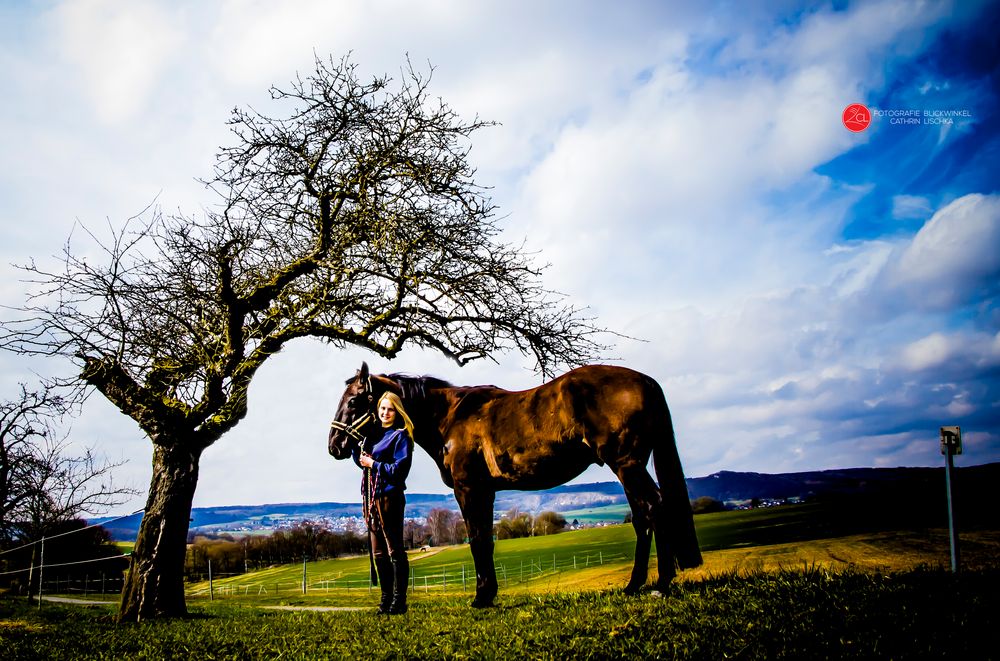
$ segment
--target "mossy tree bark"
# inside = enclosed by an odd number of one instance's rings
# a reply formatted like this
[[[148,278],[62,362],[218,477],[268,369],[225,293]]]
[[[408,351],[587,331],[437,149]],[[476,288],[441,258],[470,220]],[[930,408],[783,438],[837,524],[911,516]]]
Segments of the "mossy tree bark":
[[[122,594],[119,618],[123,621],[138,621],[167,616],[181,616],[187,613],[184,591],[184,572],[187,538],[195,490],[197,485],[201,449],[186,447],[182,442],[175,442],[170,445],[155,445],[153,455],[153,472],[149,495]]]

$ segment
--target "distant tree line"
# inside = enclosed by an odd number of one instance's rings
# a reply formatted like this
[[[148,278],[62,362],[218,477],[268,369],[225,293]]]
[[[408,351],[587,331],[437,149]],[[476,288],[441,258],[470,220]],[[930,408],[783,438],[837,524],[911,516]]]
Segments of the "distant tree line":
[[[322,524],[306,521],[286,530],[278,530],[269,535],[193,534],[189,536],[185,572],[188,581],[204,580],[208,573],[210,560],[213,574],[218,576],[238,574],[282,564],[328,559],[346,555],[367,554],[367,534],[353,530],[334,531]],[[428,514],[424,525],[414,519],[404,521],[404,544],[410,549],[426,546],[441,546],[462,543],[468,540],[464,520],[457,511],[434,507]],[[506,513],[497,524],[495,531],[498,539],[554,534],[564,529],[568,522],[556,512],[542,512],[535,516],[514,508]]]
[[[567,526],[567,521],[562,515],[552,511],[544,511],[534,516],[515,507],[503,515],[495,527],[495,534],[498,539],[507,539],[554,534],[562,531]]]
[[[367,552],[367,541],[364,535],[352,530],[342,531],[333,531],[321,524],[305,521],[287,530],[278,530],[267,536],[249,535],[238,537],[228,534],[200,534],[190,536],[185,564],[185,574],[189,581],[203,580],[207,575],[210,561],[213,575],[231,575],[283,564],[334,558],[344,555],[359,555]]]
[[[515,507],[504,514],[494,528],[494,533],[497,539],[507,539],[554,534],[563,530],[568,523],[562,515],[552,511],[544,511],[534,516]],[[434,546],[462,543],[468,539],[464,520],[458,512],[436,507],[429,512],[424,534],[427,543]]]
[[[692,510],[694,514],[702,514],[725,511],[727,509],[724,503],[718,500],[708,496],[701,496],[692,501]]]

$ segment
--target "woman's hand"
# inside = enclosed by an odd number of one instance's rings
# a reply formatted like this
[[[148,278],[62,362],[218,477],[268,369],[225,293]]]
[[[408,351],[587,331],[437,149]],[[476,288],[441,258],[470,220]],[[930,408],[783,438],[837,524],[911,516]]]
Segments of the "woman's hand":
[[[359,462],[363,467],[368,468],[372,468],[374,461],[371,455],[362,452],[360,456]]]

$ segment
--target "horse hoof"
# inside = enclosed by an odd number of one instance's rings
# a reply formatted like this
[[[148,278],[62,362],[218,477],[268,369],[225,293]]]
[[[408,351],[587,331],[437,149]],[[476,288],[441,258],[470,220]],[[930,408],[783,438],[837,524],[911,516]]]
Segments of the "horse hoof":
[[[489,600],[476,598],[471,604],[471,607],[474,608],[479,609],[492,607],[494,605],[492,600]]]
[[[671,591],[671,584],[670,580],[665,582],[657,582],[654,587],[654,592],[660,593],[664,596],[668,595]]]
[[[635,596],[641,593],[642,585],[636,586],[630,584],[625,587],[623,591],[626,596]]]

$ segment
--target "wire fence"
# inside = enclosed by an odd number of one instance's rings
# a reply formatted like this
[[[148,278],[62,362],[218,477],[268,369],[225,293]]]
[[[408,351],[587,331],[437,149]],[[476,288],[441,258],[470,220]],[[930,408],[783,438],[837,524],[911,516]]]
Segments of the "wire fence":
[[[93,524],[74,530],[47,536],[0,552],[0,561],[11,554],[31,548],[30,559],[25,566],[0,571],[0,578],[14,579],[13,583],[20,585],[20,578],[27,574],[26,587],[31,597],[36,596],[30,593],[37,581],[37,599],[40,608],[45,594],[81,594],[85,596],[113,594],[122,590],[124,586],[124,575],[122,571],[106,570],[99,567],[94,567],[93,574],[85,570],[81,578],[79,569],[84,566],[130,558],[129,553],[63,562],[45,562],[45,545],[57,539],[81,533],[106,524],[135,515],[144,511],[140,510],[97,524]]]
[[[237,598],[255,598],[312,594],[346,595],[377,590],[371,583],[367,571],[342,574],[335,576],[323,575],[310,579],[308,575],[308,563],[303,563],[301,580],[279,579],[254,579],[246,575],[218,575],[210,578],[207,584],[187,589],[186,597],[196,599]],[[497,578],[501,587],[527,583],[566,572],[628,561],[632,558],[626,553],[607,553],[598,551],[590,553],[540,555],[495,563]],[[418,563],[411,563],[409,583],[411,591],[430,592],[463,592],[474,591],[476,587],[475,566],[471,563],[454,563],[435,566],[424,572]],[[238,576],[246,576],[247,580],[240,581]]]
[[[124,587],[125,573],[96,566],[90,571],[89,566],[129,558],[130,553],[55,563],[45,563],[45,543],[59,538],[75,534],[142,512],[138,511],[101,523],[46,537],[0,552],[0,562],[10,554],[33,547],[30,561],[25,566],[0,572],[0,578],[27,575],[26,587],[32,600],[36,597],[40,607],[45,595],[66,595],[96,598],[119,594]],[[368,571],[341,572],[335,576],[314,570],[315,576],[309,578],[309,563],[303,562],[301,579],[291,580],[288,575],[272,578],[258,578],[245,574],[209,575],[208,585],[197,585],[186,590],[187,598],[254,598],[309,594],[347,594],[373,591]],[[532,556],[503,560],[494,564],[499,584],[503,587],[527,583],[565,572],[631,560],[627,553],[594,551]],[[420,562],[410,564],[410,589],[414,591],[467,592],[476,589],[476,573],[473,563],[435,564],[424,571]],[[89,567],[81,574],[79,570],[82,565]]]

